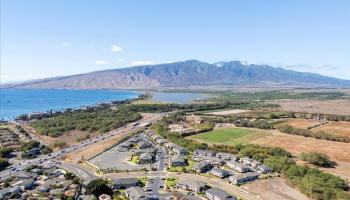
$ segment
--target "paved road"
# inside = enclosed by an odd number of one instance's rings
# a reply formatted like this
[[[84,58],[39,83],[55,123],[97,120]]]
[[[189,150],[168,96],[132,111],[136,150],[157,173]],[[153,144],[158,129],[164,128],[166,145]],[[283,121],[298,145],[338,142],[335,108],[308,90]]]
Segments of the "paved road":
[[[236,196],[245,200],[261,200],[261,198],[250,193],[238,187],[231,184],[224,180],[216,178],[213,178],[196,174],[181,173],[167,172],[131,172],[125,173],[127,172],[123,173],[116,173],[106,174],[102,176],[105,177],[113,178],[122,177],[146,177],[144,176],[151,177],[159,177],[163,178],[170,177],[174,177],[182,179],[187,179],[201,181],[205,182],[209,185],[213,187],[217,187],[222,189]]]
[[[166,163],[168,159],[166,150],[163,148],[159,148],[157,156],[159,161],[158,162],[158,171],[166,171]]]
[[[55,165],[58,167],[64,169],[70,172],[75,174],[76,175],[86,183],[90,182],[90,181],[95,179],[98,178],[94,173],[84,167],[83,166],[71,163],[59,163]]]
[[[159,193],[160,186],[165,184],[162,178],[173,177],[189,179],[194,180],[203,181],[207,183],[212,186],[221,188],[234,195],[240,198],[247,200],[260,200],[260,198],[225,181],[220,179],[214,178],[193,174],[173,173],[165,171],[166,167],[165,164],[166,160],[166,153],[164,149],[161,149],[159,156],[159,160],[158,171],[144,172],[136,172],[114,173],[102,175],[102,177],[110,178],[131,177],[152,177],[153,181],[149,183],[148,187],[152,188],[150,195],[155,195]],[[73,152],[81,148],[87,148],[91,144],[96,143],[106,138],[111,137],[122,132],[124,128],[122,128],[107,133],[101,136],[90,139],[77,144],[72,146],[53,153],[49,155],[43,155],[35,159],[24,161],[24,163],[13,165],[10,169],[2,171],[0,174],[0,179],[9,177],[11,173],[11,169],[19,170],[23,170],[24,168],[30,164],[37,164],[41,163],[46,160],[52,160],[60,158],[67,153]],[[70,171],[78,176],[86,182],[88,182],[93,179],[97,177],[88,169],[82,166],[77,164],[67,163],[61,162],[63,163],[56,163],[56,165]],[[160,117],[150,121],[151,123],[160,119]],[[143,127],[136,127],[132,130],[137,130]]]
[[[169,173],[168,176],[186,179],[201,181],[205,182],[209,185],[213,187],[217,187],[226,191],[236,196],[245,200],[261,200],[261,198],[252,194],[251,194],[247,191],[244,190],[225,181],[217,178],[213,178],[194,174],[188,174],[180,173],[182,174],[173,173]]]
[[[17,171],[21,171],[25,169],[28,165],[36,165],[48,160],[53,160],[58,159],[64,156],[68,153],[73,152],[79,149],[86,148],[91,144],[94,144],[105,139],[116,135],[124,131],[124,129],[129,129],[129,127],[123,127],[118,129],[117,129],[96,137],[86,140],[83,141],[74,145],[52,153],[47,155],[41,155],[34,159],[23,160],[17,164],[12,165],[9,169],[4,170],[0,172],[0,180],[3,180],[10,177],[12,175]],[[159,116],[151,118],[144,120],[141,119],[139,122],[141,124],[145,122],[153,123],[159,120],[165,114],[159,114]],[[133,131],[143,129],[142,125],[138,125],[132,128]],[[40,139],[30,132],[30,134],[32,138],[37,140],[42,143],[44,142],[39,140]],[[79,168],[80,165],[75,165],[75,168]],[[81,170],[86,170],[83,168],[81,168]],[[18,124],[17,122],[14,124]]]

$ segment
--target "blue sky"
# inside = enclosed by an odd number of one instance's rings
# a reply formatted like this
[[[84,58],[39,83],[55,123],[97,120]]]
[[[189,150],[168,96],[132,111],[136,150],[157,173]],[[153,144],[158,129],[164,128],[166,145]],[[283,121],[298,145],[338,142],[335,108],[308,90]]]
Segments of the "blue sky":
[[[143,64],[159,63],[195,59],[209,62],[239,60],[270,64],[274,66],[280,66],[301,71],[310,71],[341,78],[350,79],[350,1],[294,0],[223,0],[219,1],[199,0],[154,1],[150,0],[125,1],[111,0],[58,0],[54,1],[34,0],[1,0],[1,82],[23,80],[80,73]]]

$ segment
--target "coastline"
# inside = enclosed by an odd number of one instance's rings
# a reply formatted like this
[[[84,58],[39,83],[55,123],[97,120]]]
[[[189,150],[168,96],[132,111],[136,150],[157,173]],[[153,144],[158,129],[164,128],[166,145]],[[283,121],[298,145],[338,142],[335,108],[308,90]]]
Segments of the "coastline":
[[[41,109],[37,109],[35,110],[31,109],[31,111],[27,112],[23,112],[22,111],[20,115],[18,110],[14,110],[13,112],[18,114],[12,114],[9,117],[10,108],[4,109],[6,103],[11,103],[10,99],[6,101],[4,96],[2,103],[3,109],[0,113],[0,120],[9,121],[13,120],[17,117],[21,115],[35,113],[61,112],[65,110],[72,109],[72,110],[76,109],[80,109],[86,107],[91,107],[96,106],[102,104],[108,104],[112,102],[117,103],[117,102],[128,101],[138,99],[147,93],[147,92],[124,90],[84,90],[50,89],[13,89],[15,88],[6,89],[0,88],[1,95],[5,96],[4,91],[9,91],[13,92],[22,91],[28,92],[27,91],[43,92],[52,91],[63,91],[61,92],[69,91],[80,92],[78,91],[87,92],[97,92],[101,91],[117,93],[112,95],[119,96],[118,92],[124,92],[128,93],[125,98],[123,97],[111,97],[106,100],[89,100],[95,102],[91,103],[85,103],[71,102],[71,104],[77,104],[74,106],[68,106],[62,105],[61,107],[57,107],[57,104],[47,105],[46,106],[54,108],[49,108],[45,110]],[[63,102],[68,102],[67,98],[61,94],[63,99],[59,99]],[[38,96],[37,98],[37,102],[41,100]],[[99,98],[104,95],[99,94]],[[46,95],[42,94],[43,99]],[[11,105],[14,107],[18,105]],[[134,97],[128,97],[132,95]],[[85,97],[79,97],[83,99]],[[119,94],[122,95],[124,94]],[[76,98],[78,97],[73,97]],[[27,103],[29,102],[24,102]]]

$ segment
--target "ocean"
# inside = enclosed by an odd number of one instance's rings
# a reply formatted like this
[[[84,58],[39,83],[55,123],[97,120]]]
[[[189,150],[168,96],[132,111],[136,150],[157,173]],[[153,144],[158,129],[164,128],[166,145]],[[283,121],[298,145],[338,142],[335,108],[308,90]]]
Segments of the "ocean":
[[[0,89],[0,119],[11,120],[17,116],[25,113],[40,112],[51,110],[59,110],[67,108],[78,108],[82,106],[92,105],[98,103],[106,102],[114,100],[122,100],[131,99],[136,97],[142,92],[119,90],[81,90],[47,89]],[[153,100],[161,102],[176,103],[188,103],[193,100],[208,97],[204,94],[194,93],[176,93],[156,92],[152,92]]]
[[[122,100],[129,99],[137,97],[140,93],[133,91],[111,90],[70,90],[36,89],[0,89],[0,119],[10,120],[21,114],[35,112],[53,110],[58,110],[66,108],[78,108],[82,106],[90,105],[98,103],[106,102],[114,100]]]

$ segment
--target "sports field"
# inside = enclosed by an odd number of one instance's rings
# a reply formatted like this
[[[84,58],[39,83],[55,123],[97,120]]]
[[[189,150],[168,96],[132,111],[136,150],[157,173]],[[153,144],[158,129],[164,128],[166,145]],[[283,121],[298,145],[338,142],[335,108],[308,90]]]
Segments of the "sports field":
[[[212,131],[196,135],[188,137],[188,139],[192,139],[195,140],[199,142],[210,144],[220,144],[233,145],[249,143],[250,142],[266,136],[270,134],[266,132],[253,129],[239,128],[220,128],[222,129],[217,129]]]

